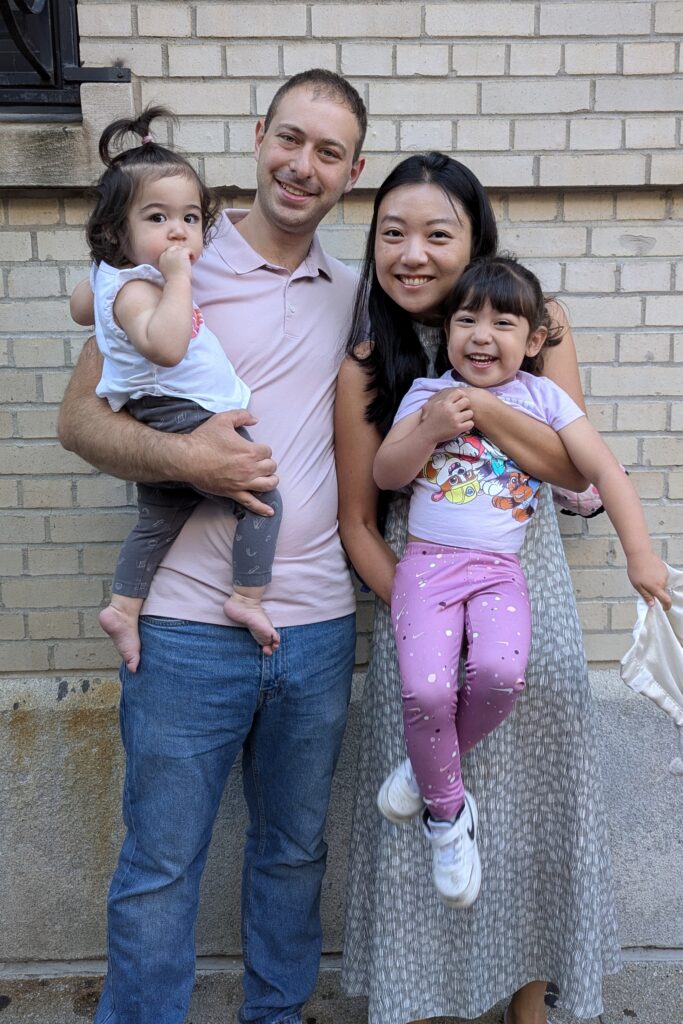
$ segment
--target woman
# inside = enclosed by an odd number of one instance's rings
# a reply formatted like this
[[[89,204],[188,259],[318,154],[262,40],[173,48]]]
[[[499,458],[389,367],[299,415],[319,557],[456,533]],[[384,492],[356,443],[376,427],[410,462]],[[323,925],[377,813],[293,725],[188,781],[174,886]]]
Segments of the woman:
[[[547,486],[528,532],[521,558],[529,581],[534,616],[533,643],[524,693],[510,718],[463,759],[464,784],[476,795],[481,817],[482,890],[472,909],[455,911],[440,903],[432,888],[428,849],[418,823],[400,828],[381,819],[374,802],[382,781],[405,758],[399,677],[387,605],[397,556],[406,541],[406,503],[404,496],[392,496],[385,509],[372,477],[373,458],[412,379],[433,373],[443,300],[471,258],[496,251],[496,221],[481,185],[465,167],[440,154],[409,157],[392,172],[377,193],[349,350],[338,380],[336,438],[342,539],[356,570],[378,597],[372,655],[365,688],[358,783],[348,891],[344,983],[349,994],[369,996],[369,1024],[405,1024],[436,1016],[475,1017],[511,993],[506,1024],[545,1024],[546,983],[559,987],[561,1005],[578,1016],[596,1016],[601,1010],[601,976],[619,969],[619,955],[586,664],[570,578]],[[579,489],[583,486],[554,431],[503,404],[485,390],[469,392],[477,427],[528,472],[543,480]],[[547,352],[544,372],[583,405],[574,343],[568,331],[561,344]],[[378,506],[386,523],[383,536],[378,526]]]

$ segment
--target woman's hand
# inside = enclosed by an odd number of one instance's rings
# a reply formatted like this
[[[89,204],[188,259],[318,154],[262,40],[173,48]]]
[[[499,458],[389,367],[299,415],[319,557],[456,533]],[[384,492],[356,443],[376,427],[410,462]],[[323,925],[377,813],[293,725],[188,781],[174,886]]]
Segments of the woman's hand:
[[[474,389],[454,388],[443,389],[431,397],[420,409],[420,426],[435,446],[442,442],[458,436],[474,428],[474,417],[469,392]]]

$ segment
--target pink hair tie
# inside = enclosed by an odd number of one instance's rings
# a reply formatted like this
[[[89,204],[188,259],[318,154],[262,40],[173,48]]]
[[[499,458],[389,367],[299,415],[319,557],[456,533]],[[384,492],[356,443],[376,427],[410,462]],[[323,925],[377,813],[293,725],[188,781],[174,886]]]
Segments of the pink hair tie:
[[[153,139],[151,135],[147,134],[142,139],[141,143],[142,145],[153,142]]]

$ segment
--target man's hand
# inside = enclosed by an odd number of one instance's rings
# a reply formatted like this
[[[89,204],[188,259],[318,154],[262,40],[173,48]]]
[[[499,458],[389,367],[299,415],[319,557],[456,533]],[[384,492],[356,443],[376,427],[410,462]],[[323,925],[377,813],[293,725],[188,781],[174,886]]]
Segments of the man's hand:
[[[473,429],[474,425],[474,418],[469,396],[469,389],[450,388],[439,391],[434,395],[422,406],[421,413],[420,426],[425,429],[435,445]]]
[[[278,484],[278,478],[275,474],[276,466],[271,449],[266,445],[248,441],[237,433],[235,428],[251,426],[258,421],[246,410],[241,409],[214,415],[192,433],[181,435],[186,447],[182,462],[184,475],[181,479],[206,492],[229,496],[253,512],[265,516],[272,515],[272,509],[258,499],[251,491],[262,492],[274,489]]]

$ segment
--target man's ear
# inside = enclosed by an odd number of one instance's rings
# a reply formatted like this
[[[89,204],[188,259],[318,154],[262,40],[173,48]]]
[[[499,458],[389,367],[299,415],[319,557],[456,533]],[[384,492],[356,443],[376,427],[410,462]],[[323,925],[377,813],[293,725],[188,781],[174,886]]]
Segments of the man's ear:
[[[359,157],[357,161],[352,166],[348,182],[344,189],[344,194],[349,193],[356,183],[365,166],[365,158]]]
[[[548,329],[544,326],[539,326],[529,337],[526,344],[526,355],[530,357],[537,355],[548,337]]]
[[[265,133],[265,124],[263,119],[259,119],[256,123],[255,130],[255,136],[254,155],[255,159],[258,159],[260,149]]]

